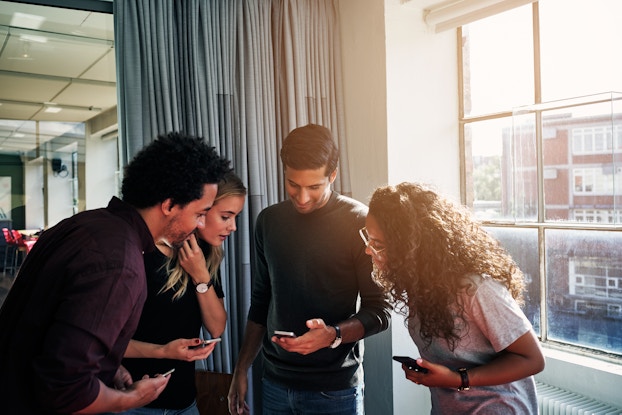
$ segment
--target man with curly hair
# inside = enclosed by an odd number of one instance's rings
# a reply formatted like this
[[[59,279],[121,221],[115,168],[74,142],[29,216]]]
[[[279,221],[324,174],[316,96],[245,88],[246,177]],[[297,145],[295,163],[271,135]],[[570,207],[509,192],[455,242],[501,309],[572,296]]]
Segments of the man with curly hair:
[[[217,189],[217,184],[231,168],[202,138],[171,133],[159,137],[139,152],[126,168],[122,186],[122,200],[114,196],[107,207],[79,213],[44,231],[24,262],[0,311],[0,398],[4,414],[31,414],[116,412],[145,405],[157,397],[166,386],[169,378],[151,373],[135,383],[119,363],[136,328],[147,293],[143,253],[155,250],[154,241],[164,240],[173,246],[179,246],[198,228],[203,228],[205,215],[212,205]]]

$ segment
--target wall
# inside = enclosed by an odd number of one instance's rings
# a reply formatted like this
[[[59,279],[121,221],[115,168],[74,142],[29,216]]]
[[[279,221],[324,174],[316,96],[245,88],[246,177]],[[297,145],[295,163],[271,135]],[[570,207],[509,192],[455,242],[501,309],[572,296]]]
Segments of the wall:
[[[456,33],[431,34],[423,23],[421,9],[408,2],[397,0],[338,0],[342,33],[346,130],[348,138],[353,194],[355,198],[367,202],[375,187],[389,183],[394,184],[404,181],[422,181],[434,184],[443,191],[459,197],[458,110],[456,97],[457,85]],[[429,390],[406,381],[399,365],[391,360],[392,355],[419,355],[404,326],[404,319],[394,315],[390,331],[365,339],[366,411],[372,414],[424,414],[430,411]]]
[[[387,182],[388,173],[385,45],[384,6],[382,1],[374,0],[340,0],[338,4],[341,26],[343,77],[345,100],[345,119],[353,197],[367,203],[374,188]],[[366,412],[372,414],[393,413],[391,390],[385,386],[392,384],[391,335],[390,330],[365,339],[365,355],[364,362],[365,380]]]

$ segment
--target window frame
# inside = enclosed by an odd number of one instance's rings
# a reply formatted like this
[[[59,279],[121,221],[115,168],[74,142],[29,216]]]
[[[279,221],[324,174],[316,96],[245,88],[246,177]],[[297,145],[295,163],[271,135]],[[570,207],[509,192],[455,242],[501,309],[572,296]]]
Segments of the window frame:
[[[537,249],[540,287],[540,319],[539,336],[542,343],[552,348],[584,356],[593,357],[618,364],[622,364],[622,353],[609,353],[593,348],[573,344],[548,338],[547,277],[545,239],[545,231],[558,229],[595,230],[622,230],[622,225],[611,225],[606,222],[581,223],[577,222],[552,222],[546,220],[544,181],[543,140],[547,138],[542,136],[542,116],[540,112],[535,112],[536,123],[537,180],[538,214],[536,222],[510,222],[484,219],[482,223],[486,228],[537,229],[538,245]],[[473,172],[469,171],[470,153],[465,131],[469,125],[479,122],[513,117],[513,110],[477,115],[465,115],[464,77],[463,64],[463,31],[461,26],[456,29],[457,41],[458,92],[460,175],[460,195],[462,203],[471,208],[474,206],[474,190],[472,180],[468,179]],[[540,58],[539,5],[537,1],[531,4],[532,12],[534,98],[533,105],[542,104],[542,94]],[[614,152],[619,153],[622,149],[618,142],[618,136],[622,136],[622,128],[617,127],[609,132],[613,137]],[[574,143],[572,137],[568,139],[570,148],[574,151]],[[610,288],[607,278],[604,289]],[[619,210],[615,210],[612,215],[619,216]],[[591,141],[595,146],[595,140],[593,136]],[[586,279],[582,277],[584,285]],[[600,213],[594,210],[595,215]],[[597,150],[592,150],[592,154]]]

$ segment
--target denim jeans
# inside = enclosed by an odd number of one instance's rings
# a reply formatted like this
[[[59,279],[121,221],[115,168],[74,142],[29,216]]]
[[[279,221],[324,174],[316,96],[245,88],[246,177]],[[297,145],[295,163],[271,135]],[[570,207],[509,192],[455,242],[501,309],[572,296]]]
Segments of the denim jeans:
[[[123,415],[200,415],[195,401],[192,405],[184,409],[172,409],[156,408],[142,407],[129,410],[121,413]],[[105,413],[100,415],[106,415]]]
[[[262,397],[263,405],[263,415],[364,415],[364,407],[363,403],[364,391],[363,385],[343,390],[335,391],[311,391],[290,389],[265,379],[262,379],[263,391]]]

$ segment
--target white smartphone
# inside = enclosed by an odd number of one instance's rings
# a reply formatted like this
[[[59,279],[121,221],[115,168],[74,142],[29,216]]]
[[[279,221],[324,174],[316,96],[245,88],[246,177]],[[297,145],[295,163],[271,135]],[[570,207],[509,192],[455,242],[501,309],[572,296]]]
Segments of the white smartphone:
[[[274,333],[274,335],[278,337],[282,337],[295,338],[296,336],[294,332],[288,331],[275,330]]]
[[[188,347],[191,349],[195,349],[202,348],[210,344],[220,342],[221,340],[221,338],[213,338],[215,339],[210,339],[204,340],[198,345]]]
[[[172,369],[162,374],[163,377],[166,377],[173,373],[175,370],[175,368],[172,368]]]

